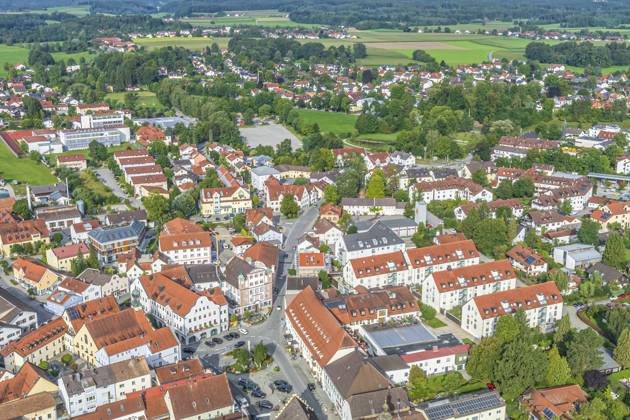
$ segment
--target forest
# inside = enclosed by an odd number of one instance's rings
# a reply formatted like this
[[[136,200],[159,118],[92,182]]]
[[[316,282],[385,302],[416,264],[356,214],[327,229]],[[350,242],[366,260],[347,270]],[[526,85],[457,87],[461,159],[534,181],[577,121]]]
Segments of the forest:
[[[603,46],[597,46],[592,43],[588,42],[577,43],[572,41],[551,45],[541,42],[533,42],[527,45],[525,53],[526,57],[531,60],[535,60],[544,63],[552,63],[583,67],[601,67],[630,65],[630,45],[625,43],[609,43]]]

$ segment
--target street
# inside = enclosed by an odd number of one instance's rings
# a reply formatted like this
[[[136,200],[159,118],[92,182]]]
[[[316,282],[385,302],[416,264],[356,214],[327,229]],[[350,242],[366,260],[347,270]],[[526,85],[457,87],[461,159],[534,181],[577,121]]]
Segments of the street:
[[[50,320],[55,315],[43,307],[38,299],[31,299],[25,291],[21,287],[12,285],[10,281],[10,277],[1,272],[0,273],[0,288],[4,289],[25,306],[37,313],[38,326]]]

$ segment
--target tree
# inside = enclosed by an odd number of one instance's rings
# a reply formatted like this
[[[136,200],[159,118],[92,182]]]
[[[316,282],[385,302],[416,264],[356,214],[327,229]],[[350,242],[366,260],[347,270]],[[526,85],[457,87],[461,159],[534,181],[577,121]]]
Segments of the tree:
[[[31,219],[32,217],[32,213],[30,209],[29,208],[27,199],[18,199],[20,200],[16,200],[12,208],[12,212],[20,217],[25,220]]]
[[[499,183],[499,184],[496,189],[495,192],[496,197],[500,199],[508,199],[513,197],[513,187],[512,183],[508,180],[504,180]]]
[[[546,386],[557,386],[571,383],[572,379],[571,370],[566,359],[561,356],[556,346],[554,346],[547,352],[548,364],[548,370],[546,376]]]
[[[419,222],[416,233],[413,234],[411,239],[416,247],[422,247],[427,246],[432,244],[435,234],[435,230],[427,228],[423,222]]]
[[[603,344],[603,340],[596,332],[589,328],[580,331],[574,332],[567,343],[566,357],[572,372],[575,375],[582,375],[587,371],[599,368],[603,363],[602,357],[599,351],[599,347]]]
[[[89,155],[92,160],[96,162],[101,162],[107,160],[108,156],[108,152],[106,146],[100,143],[95,140],[89,143]]]
[[[409,398],[414,401],[421,401],[426,399],[430,397],[430,392],[428,384],[428,379],[426,373],[420,368],[416,365],[413,365],[410,370],[409,375],[409,381],[408,386]]]
[[[608,238],[605,249],[603,255],[602,261],[606,264],[619,268],[623,268],[625,261],[625,247],[624,240],[622,236],[616,233],[611,233]]]
[[[424,319],[429,321],[435,319],[437,312],[432,306],[422,303],[420,306],[421,313],[423,318]]]
[[[255,346],[253,354],[253,359],[254,363],[258,368],[262,367],[268,356],[268,354],[266,346],[261,341]]]
[[[171,206],[174,213],[179,217],[188,218],[192,216],[197,213],[197,202],[190,191],[185,193],[179,194],[172,202]]]
[[[567,290],[569,282],[569,278],[567,274],[561,270],[553,269],[549,274],[549,280],[554,282],[559,290],[562,291]]]
[[[494,337],[487,337],[482,339],[478,345],[473,345],[469,355],[466,367],[467,372],[474,378],[480,381],[492,381],[494,369],[500,357],[502,344],[498,338]]]
[[[320,270],[318,277],[321,284],[321,287],[325,289],[332,287],[332,283],[328,272],[323,270]]]
[[[352,47],[352,49],[353,55],[355,59],[361,59],[367,57],[367,50],[366,46],[362,43],[354,43]]]
[[[589,389],[600,390],[605,388],[608,384],[608,380],[607,375],[597,370],[590,370],[585,372],[583,376],[584,382],[584,386]]]
[[[542,350],[538,348],[534,348],[528,343],[518,339],[508,344],[502,353],[495,369],[495,377],[505,399],[510,401],[516,398],[529,388],[543,382],[548,369],[548,362],[546,357]]]
[[[350,170],[346,170],[340,174],[337,179],[337,190],[341,198],[350,197],[357,197],[359,191],[362,184],[362,180],[359,174],[354,171]]]
[[[338,187],[334,184],[329,184],[324,188],[323,199],[324,197],[324,202],[327,203],[338,204],[340,200],[340,197],[337,188]]]
[[[556,346],[563,346],[571,331],[571,326],[569,317],[565,314],[561,319],[557,321],[555,330],[553,340]]]
[[[296,201],[293,195],[288,194],[283,197],[281,203],[280,210],[282,214],[286,217],[291,218],[296,218],[299,212],[299,206]]]
[[[246,223],[246,219],[245,214],[241,213],[237,214],[233,217],[231,222],[235,232],[241,232],[244,228],[245,230]]]
[[[158,194],[151,194],[148,196],[143,198],[142,202],[147,212],[148,219],[155,222],[162,224],[167,221],[169,214],[170,204],[168,199]]]
[[[512,188],[514,197],[520,198],[523,197],[532,197],[534,192],[534,185],[532,179],[528,177],[523,177],[515,181]]]
[[[474,182],[483,186],[488,186],[488,179],[485,170],[481,169],[479,169],[472,174],[472,179]]]
[[[630,368],[630,328],[625,328],[620,335],[617,341],[617,344],[615,348],[613,353],[615,360],[625,368]]]
[[[510,241],[508,237],[507,226],[503,220],[499,219],[487,219],[480,222],[474,231],[472,238],[478,249],[483,253],[487,255],[492,255],[496,257],[505,252]]]
[[[367,186],[366,197],[369,198],[384,198],[385,194],[385,177],[383,171],[380,169],[376,169],[373,173],[368,182]]]
[[[560,212],[566,215],[570,215],[572,213],[573,209],[571,202],[568,200],[563,200],[558,208]]]
[[[580,242],[587,244],[596,245],[599,243],[598,232],[599,234],[600,224],[590,218],[584,218],[581,225],[577,235]]]

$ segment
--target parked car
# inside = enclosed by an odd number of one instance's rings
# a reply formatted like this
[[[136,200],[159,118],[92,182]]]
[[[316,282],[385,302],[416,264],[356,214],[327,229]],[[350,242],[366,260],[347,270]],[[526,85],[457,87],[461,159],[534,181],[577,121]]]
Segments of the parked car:
[[[247,335],[248,333],[248,331],[246,329],[242,328],[241,328],[237,331],[239,331],[239,333],[243,335]]]
[[[214,337],[213,336],[212,341],[217,344],[222,344],[223,342],[224,341],[220,338],[218,337]]]
[[[277,388],[277,386],[288,385],[288,382],[284,380],[278,379],[279,380],[274,380],[274,384]]]
[[[266,393],[259,389],[254,389],[251,394],[253,397],[260,398],[264,398],[266,397]]]
[[[249,407],[249,402],[245,397],[241,397],[237,400],[241,409]]]
[[[233,340],[233,337],[232,336],[228,334],[228,335],[223,336],[223,339],[229,341]]]
[[[227,335],[229,335],[233,338],[236,339],[240,338],[240,334],[236,332],[232,332]]]
[[[208,347],[214,347],[216,344],[211,340],[206,340],[205,343]]]
[[[313,383],[308,383],[307,387],[309,391],[313,392],[316,388],[316,385]]]
[[[257,402],[257,404],[259,408],[263,409],[267,409],[271,410],[273,408],[273,404],[270,401],[266,400],[262,400]]]
[[[184,347],[183,350],[184,353],[191,354],[195,352],[195,349],[191,347]]]
[[[234,344],[235,349],[236,348],[240,348],[243,347],[246,343],[244,341],[240,341]]]

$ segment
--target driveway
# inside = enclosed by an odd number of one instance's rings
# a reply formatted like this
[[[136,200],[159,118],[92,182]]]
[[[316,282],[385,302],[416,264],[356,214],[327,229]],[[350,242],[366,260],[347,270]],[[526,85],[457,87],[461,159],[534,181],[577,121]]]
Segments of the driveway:
[[[143,208],[141,202],[134,197],[129,197],[126,193],[120,186],[114,174],[110,169],[105,167],[102,167],[95,170],[95,172],[100,181],[112,190],[113,194],[122,200],[128,200],[131,205],[136,208]]]

